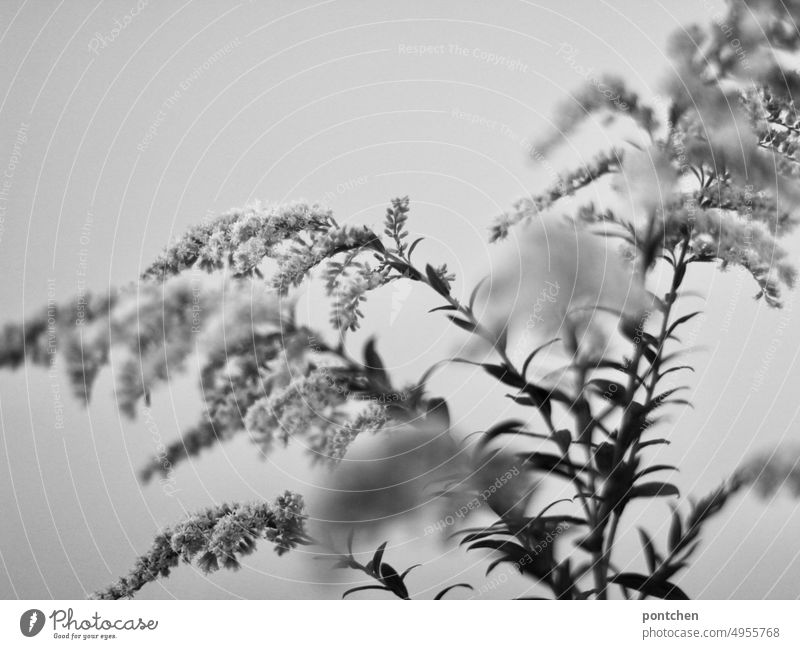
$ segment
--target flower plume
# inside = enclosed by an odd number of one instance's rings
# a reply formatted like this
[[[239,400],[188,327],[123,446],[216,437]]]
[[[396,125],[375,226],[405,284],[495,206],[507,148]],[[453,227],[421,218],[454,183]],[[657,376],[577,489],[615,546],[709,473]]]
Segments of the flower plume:
[[[250,554],[259,538],[264,538],[274,544],[276,553],[282,554],[308,541],[305,531],[305,517],[302,497],[288,490],[271,505],[266,503],[231,505],[223,505],[207,509],[192,516],[156,536],[149,551],[137,559],[131,572],[108,587],[95,593],[94,599],[118,599],[129,598],[146,585],[168,575],[182,561],[189,564],[193,561],[206,572],[213,572],[222,567],[230,569],[238,569],[241,557]]]

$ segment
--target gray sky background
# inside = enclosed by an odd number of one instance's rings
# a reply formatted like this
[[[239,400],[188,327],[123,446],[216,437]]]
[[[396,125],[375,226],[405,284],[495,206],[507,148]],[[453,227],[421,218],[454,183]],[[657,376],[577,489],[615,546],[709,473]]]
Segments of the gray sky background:
[[[5,2],[0,5],[0,173],[12,174],[0,236],[3,320],[17,320],[43,306],[51,279],[61,301],[77,292],[81,254],[88,263],[88,287],[98,291],[131,281],[170,238],[207,215],[257,198],[274,201],[302,198],[327,201],[341,220],[377,225],[391,197],[408,194],[412,199],[411,229],[430,237],[425,256],[447,262],[468,288],[505,253],[487,244],[487,224],[517,198],[547,182],[548,168],[527,158],[522,138],[546,133],[554,105],[583,81],[557,51],[563,42],[576,48],[575,61],[599,72],[618,72],[646,96],[654,94],[668,63],[664,50],[669,32],[692,21],[709,22],[707,4],[691,1],[401,2],[150,2],[122,0],[102,3]],[[56,429],[49,377],[40,368],[0,373],[0,597],[80,597],[125,572],[160,527],[212,502],[272,498],[286,487],[299,489],[313,501],[323,481],[293,450],[262,462],[244,438],[177,469],[178,498],[137,483],[134,470],[153,453],[153,438],[144,421],[125,421],[117,412],[108,370],[102,374],[89,409],[67,398],[64,429]],[[692,396],[696,407],[673,419],[672,446],[662,456],[683,467],[676,481],[685,494],[704,495],[750,453],[797,439],[800,331],[790,304],[782,313],[750,299],[757,289],[744,275],[700,269],[691,281],[704,296],[707,316],[693,329],[700,351]],[[689,594],[707,598],[796,598],[800,581],[800,516],[795,502],[782,493],[768,504],[746,494],[709,527],[697,562],[679,581]],[[338,597],[343,588],[313,583],[347,577],[318,570],[300,553],[277,559],[265,544],[238,573],[220,572],[209,577],[183,566],[167,581],[144,589],[141,597]],[[391,296],[381,295],[368,309],[365,330],[378,332],[387,364],[409,379],[450,350],[452,333],[436,315],[425,316],[431,298],[412,292],[390,326]],[[409,582],[427,597],[437,585],[466,580],[480,587],[485,562],[422,537],[422,528],[394,532],[388,559],[397,564],[426,563]],[[501,418],[502,393],[476,375],[453,369],[436,378],[434,388],[448,397],[460,431],[474,431]],[[154,394],[153,417],[165,441],[195,420],[199,405],[193,376]],[[648,525],[667,525],[666,504],[630,513]],[[407,53],[408,45],[444,46],[423,56]],[[513,66],[495,65],[482,54],[518,59]],[[300,310],[315,306],[320,323],[328,310],[307,298]],[[461,113],[482,116],[490,123],[472,124]],[[510,581],[488,595],[512,594]]]

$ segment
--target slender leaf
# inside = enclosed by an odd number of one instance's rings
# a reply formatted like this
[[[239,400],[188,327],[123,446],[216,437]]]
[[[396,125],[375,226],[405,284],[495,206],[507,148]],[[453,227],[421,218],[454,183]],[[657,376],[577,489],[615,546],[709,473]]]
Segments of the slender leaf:
[[[530,354],[529,354],[524,363],[522,367],[521,374],[523,377],[527,377],[527,371],[530,364],[540,351],[557,342],[561,340],[560,338],[556,338],[535,348]]]
[[[634,479],[635,481],[646,475],[663,470],[676,471],[680,470],[677,467],[670,465],[659,464],[648,467],[639,472],[635,474]]]
[[[680,516],[677,510],[673,510],[671,523],[668,536],[668,546],[671,552],[676,551],[683,535],[682,524]]]
[[[610,581],[640,592],[646,595],[667,600],[688,600],[689,598],[678,586],[667,581],[654,580],[651,578],[640,574],[632,573],[621,573],[612,577]]]
[[[360,591],[373,590],[380,590],[384,591],[391,592],[390,589],[383,586],[375,585],[367,585],[353,588],[348,590],[342,595],[342,599],[344,599],[349,595]]]
[[[479,281],[473,289],[471,293],[468,301],[468,305],[471,310],[473,307],[479,291],[482,286],[490,277],[486,276]]]
[[[648,568],[651,573],[655,572],[660,561],[651,538],[643,528],[638,528],[638,531],[643,549]]]
[[[472,586],[466,583],[460,583],[448,587],[439,592],[434,598],[434,600],[441,600],[447,593],[456,588],[462,587],[470,590],[474,590]]]
[[[452,316],[447,315],[448,319],[454,324],[459,327],[473,334],[476,330],[476,325],[466,320]]]
[[[677,327],[693,318],[702,313],[702,311],[696,311],[681,317],[675,320],[669,327],[666,332],[669,336]]]
[[[450,296],[450,290],[448,286],[431,265],[427,264],[425,269],[427,277],[432,287],[439,293],[444,296]]]
[[[372,570],[378,574],[380,574],[380,570],[382,563],[382,559],[388,542],[385,542],[380,545],[376,551],[372,560],[371,565]]]
[[[676,486],[670,483],[660,482],[649,482],[633,487],[630,492],[630,498],[643,497],[651,497],[680,496],[680,492]]]
[[[415,249],[419,243],[421,243],[424,239],[424,237],[420,237],[414,241],[410,246],[406,254],[406,257],[410,260],[412,254]]]

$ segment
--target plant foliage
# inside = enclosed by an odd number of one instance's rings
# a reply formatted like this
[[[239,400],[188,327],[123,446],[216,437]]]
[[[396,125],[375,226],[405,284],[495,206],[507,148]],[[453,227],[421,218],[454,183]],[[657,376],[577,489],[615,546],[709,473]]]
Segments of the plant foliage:
[[[500,422],[479,435],[478,450],[511,438],[521,445],[513,459],[533,481],[561,481],[572,496],[531,515],[526,500],[511,507],[491,502],[495,523],[458,530],[461,545],[489,555],[487,573],[506,563],[556,599],[605,599],[614,591],[626,598],[686,599],[679,583],[699,544],[704,525],[741,489],[755,482],[765,494],[787,479],[797,487],[797,470],[771,456],[748,462],[715,492],[686,506],[670,477],[677,467],[650,462],[650,451],[670,441],[663,412],[689,405],[676,379],[691,370],[676,339],[697,313],[683,309],[681,298],[693,266],[741,267],[753,277],[759,297],[776,308],[797,274],[779,240],[794,227],[800,194],[800,123],[793,104],[800,85],[781,63],[800,49],[797,3],[731,0],[724,24],[681,32],[671,46],[676,77],[667,80],[658,105],[650,106],[617,79],[607,80],[616,101],[589,84],[560,113],[559,131],[573,133],[597,112],[631,124],[635,134],[540,192],[522,198],[492,225],[489,238],[497,242],[561,206],[565,197],[575,197],[574,224],[620,241],[632,272],[651,293],[652,308],[613,314],[628,350],[621,356],[579,353],[578,332],[568,322],[565,339],[550,341],[570,353],[571,389],[534,379],[540,349],[531,350],[521,367],[511,361],[506,334],[483,323],[475,307],[479,285],[463,299],[446,264],[418,260],[423,239],[409,235],[411,204],[407,196],[390,201],[381,231],[337,222],[330,210],[317,204],[249,205],[190,229],[143,272],[141,284],[44,312],[20,325],[6,324],[0,340],[0,366],[15,367],[25,361],[48,365],[56,352],[64,359],[75,393],[88,401],[98,371],[117,353],[115,381],[121,409],[131,417],[192,353],[200,355],[204,411],[197,424],[140,471],[144,481],[171,471],[177,463],[245,431],[266,452],[300,438],[315,462],[340,463],[358,436],[382,433],[399,426],[451,428],[445,399],[427,392],[428,372],[413,384],[398,386],[389,374],[372,338],[356,359],[347,351],[347,334],[361,326],[368,294],[396,281],[425,286],[439,302],[433,312],[492,348],[492,360],[448,359],[477,365],[530,414],[524,419]],[[279,553],[311,540],[305,530],[302,497],[288,492],[275,503],[214,507],[162,532],[128,575],[97,595],[110,598],[129,597],[146,584],[166,575],[182,561],[196,561],[202,569],[234,568],[262,536],[275,544]],[[639,528],[643,564],[637,571],[617,571],[614,544],[631,501],[669,504],[666,539]],[[410,600],[407,576],[384,561],[385,542],[366,565],[353,558],[352,539],[335,566],[362,572],[372,581],[343,595],[374,588]],[[335,338],[297,323],[291,308],[292,291],[314,276],[324,281]],[[602,183],[634,207],[626,211],[584,200],[582,190]],[[198,270],[224,278],[195,290]],[[666,286],[654,281],[655,269],[667,270]],[[559,143],[553,136],[540,143],[545,152]]]

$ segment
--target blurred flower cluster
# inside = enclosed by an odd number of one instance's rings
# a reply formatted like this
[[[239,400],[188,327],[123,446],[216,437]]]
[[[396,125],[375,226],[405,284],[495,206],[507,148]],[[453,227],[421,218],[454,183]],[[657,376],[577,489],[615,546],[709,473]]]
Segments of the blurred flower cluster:
[[[512,211],[499,217],[492,229],[492,239],[506,238],[510,227],[559,208],[559,200],[592,185],[594,200],[584,199],[572,217],[612,227],[625,242],[627,255],[649,266],[657,260],[653,253],[658,246],[673,247],[687,231],[691,231],[693,261],[718,262],[723,269],[736,265],[750,272],[760,288],[758,295],[774,306],[780,305],[782,290],[795,284],[796,271],[778,240],[796,225],[800,191],[796,180],[800,174],[800,122],[794,104],[800,88],[795,68],[800,41],[794,22],[799,11],[797,4],[766,0],[731,0],[726,13],[716,14],[710,27],[693,26],[676,34],[670,48],[674,64],[671,75],[663,84],[663,94],[655,96],[652,109],[618,79],[606,80],[626,102],[609,102],[591,84],[577,93],[559,112],[561,137],[544,140],[536,150],[546,151],[564,142],[563,138],[594,117],[605,114],[608,123],[629,125],[627,143],[562,176],[551,188],[520,200]],[[597,183],[614,176],[605,186],[606,198],[597,204]]]

